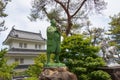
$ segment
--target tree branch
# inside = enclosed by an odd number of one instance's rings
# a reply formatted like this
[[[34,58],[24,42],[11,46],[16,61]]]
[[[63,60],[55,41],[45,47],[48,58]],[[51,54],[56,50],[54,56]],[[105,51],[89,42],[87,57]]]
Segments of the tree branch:
[[[68,0],[67,5],[67,9],[69,9],[69,6],[70,0]]]
[[[48,12],[46,11],[45,4],[42,8],[42,9],[45,13],[48,17]]]
[[[80,5],[78,9],[77,9],[73,15],[70,16],[73,17],[74,17],[82,7],[87,0],[84,0]]]
[[[70,16],[68,9],[64,6],[66,5],[62,5],[64,4],[58,0],[53,0],[56,2],[62,6],[62,7],[65,11],[68,17],[70,17]]]

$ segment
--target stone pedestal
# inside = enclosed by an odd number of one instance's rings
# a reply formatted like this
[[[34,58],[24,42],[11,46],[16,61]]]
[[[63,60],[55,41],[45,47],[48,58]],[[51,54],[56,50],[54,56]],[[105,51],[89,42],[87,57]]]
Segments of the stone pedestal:
[[[68,71],[67,67],[44,67],[43,71],[42,72],[39,77],[39,80],[77,80],[77,79],[76,75]]]
[[[120,66],[115,66],[113,67],[100,67],[99,70],[101,70],[105,71],[109,74],[111,75],[112,79],[113,80],[120,80]]]

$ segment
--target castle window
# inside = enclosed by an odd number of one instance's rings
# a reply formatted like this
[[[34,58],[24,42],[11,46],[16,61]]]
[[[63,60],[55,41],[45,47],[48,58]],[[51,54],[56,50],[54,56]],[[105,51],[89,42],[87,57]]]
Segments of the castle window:
[[[24,44],[24,48],[27,48],[27,44],[25,42]]]
[[[20,58],[20,64],[23,64],[24,63],[24,59],[22,58]]]
[[[15,37],[18,37],[18,34],[16,34]]]
[[[37,49],[37,44],[35,44],[35,49]]]
[[[23,47],[23,43],[19,43],[19,47],[22,48]]]
[[[41,49],[41,45],[39,45],[39,49]]]
[[[21,64],[25,63],[24,62],[24,59],[22,58],[15,58],[15,62],[17,62]]]
[[[12,48],[12,44],[10,43],[9,47]]]
[[[41,49],[41,45],[35,44],[35,49]]]
[[[17,58],[15,58],[15,62],[18,62],[20,60]]]

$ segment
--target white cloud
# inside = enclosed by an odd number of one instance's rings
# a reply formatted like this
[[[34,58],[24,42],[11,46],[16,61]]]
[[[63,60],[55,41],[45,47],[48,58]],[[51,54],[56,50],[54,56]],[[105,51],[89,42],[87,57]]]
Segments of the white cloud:
[[[107,3],[108,1],[107,8],[104,12],[104,13],[106,16],[110,16],[111,14],[111,16],[115,14],[118,14],[120,11],[120,6],[119,8],[120,4],[120,0],[105,0]]]
[[[90,19],[92,20],[93,26],[99,27],[97,26],[104,28],[106,28],[107,29],[110,25],[107,24],[111,21],[110,20],[109,16],[113,16],[114,14],[118,14],[120,11],[120,6],[119,8],[120,3],[119,5],[120,1],[120,0],[115,1],[113,0],[104,0],[108,3],[107,4],[105,11],[104,9],[102,15],[97,15],[99,14],[91,16]]]

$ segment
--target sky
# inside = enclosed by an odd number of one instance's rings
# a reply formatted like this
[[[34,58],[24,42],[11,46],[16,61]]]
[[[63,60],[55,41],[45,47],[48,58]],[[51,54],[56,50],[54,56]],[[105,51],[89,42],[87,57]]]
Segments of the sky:
[[[51,25],[49,24],[50,23],[44,20],[39,20],[36,22],[31,22],[27,17],[29,16],[31,7],[31,0],[13,0],[7,5],[6,10],[5,10],[8,15],[5,19],[6,23],[5,24],[7,28],[8,26],[8,29],[0,34],[0,49],[5,47],[2,44],[2,43],[6,38],[13,26],[16,26],[13,28],[17,29],[27,31],[39,33],[40,30],[41,32],[43,37],[46,38],[46,30],[47,26]],[[113,16],[114,14],[118,14],[120,12],[120,8],[119,6],[120,0],[106,0],[104,1],[108,2],[107,6],[107,10],[106,8],[102,13],[102,15],[92,15],[92,17],[90,17],[91,22],[92,20],[92,25],[95,26],[100,26],[105,27],[109,26],[108,24],[110,21],[109,16]]]

